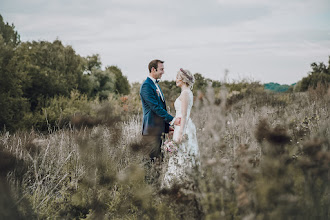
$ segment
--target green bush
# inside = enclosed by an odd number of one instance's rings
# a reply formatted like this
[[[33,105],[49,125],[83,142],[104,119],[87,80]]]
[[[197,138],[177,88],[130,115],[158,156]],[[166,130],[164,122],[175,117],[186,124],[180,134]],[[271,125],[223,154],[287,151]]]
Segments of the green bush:
[[[328,88],[330,83],[330,55],[329,57],[329,62],[328,66],[322,63],[318,64],[314,63],[311,64],[312,70],[307,77],[304,77],[299,83],[299,91],[306,91],[310,88],[312,88],[314,89],[320,84]]]

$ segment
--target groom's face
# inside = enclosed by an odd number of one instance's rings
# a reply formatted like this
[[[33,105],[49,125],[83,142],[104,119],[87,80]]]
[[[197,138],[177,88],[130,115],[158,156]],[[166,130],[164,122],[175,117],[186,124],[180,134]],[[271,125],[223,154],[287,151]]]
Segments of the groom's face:
[[[154,75],[155,77],[153,78],[157,79],[161,79],[161,78],[164,73],[164,67],[163,63],[158,63],[158,67],[156,71],[155,69]]]

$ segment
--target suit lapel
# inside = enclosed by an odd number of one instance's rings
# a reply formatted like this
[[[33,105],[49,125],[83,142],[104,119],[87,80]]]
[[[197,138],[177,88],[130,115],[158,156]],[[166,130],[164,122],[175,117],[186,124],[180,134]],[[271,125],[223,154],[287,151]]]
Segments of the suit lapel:
[[[153,81],[148,77],[147,76],[148,84],[149,82],[156,91],[157,94],[157,87]],[[164,102],[162,99],[160,96],[161,95],[157,95],[161,102],[164,103],[165,103],[165,98],[161,90],[159,84],[158,86],[160,91],[164,99]]]

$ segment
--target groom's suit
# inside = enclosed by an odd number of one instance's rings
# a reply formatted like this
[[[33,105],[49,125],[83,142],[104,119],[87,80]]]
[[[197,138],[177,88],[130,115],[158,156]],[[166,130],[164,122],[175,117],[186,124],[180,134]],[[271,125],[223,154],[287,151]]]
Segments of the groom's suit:
[[[142,103],[143,113],[143,117],[142,134],[145,140],[149,140],[144,142],[148,142],[149,152],[151,158],[156,157],[161,157],[161,136],[165,133],[169,133],[169,123],[173,120],[173,116],[167,113],[165,99],[163,94],[158,85],[159,91],[156,85],[151,78],[148,77],[142,84],[140,90],[140,95]]]

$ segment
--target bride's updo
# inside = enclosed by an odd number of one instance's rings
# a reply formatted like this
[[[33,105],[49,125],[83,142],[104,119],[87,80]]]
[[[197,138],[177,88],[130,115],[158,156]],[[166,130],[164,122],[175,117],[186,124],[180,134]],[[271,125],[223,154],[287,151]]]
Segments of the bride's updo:
[[[180,71],[178,71],[178,78],[183,81],[183,82],[187,84],[187,85],[191,90],[193,87],[193,83],[194,85],[195,80],[194,76],[191,74],[189,70],[185,70],[181,68],[180,67]]]

